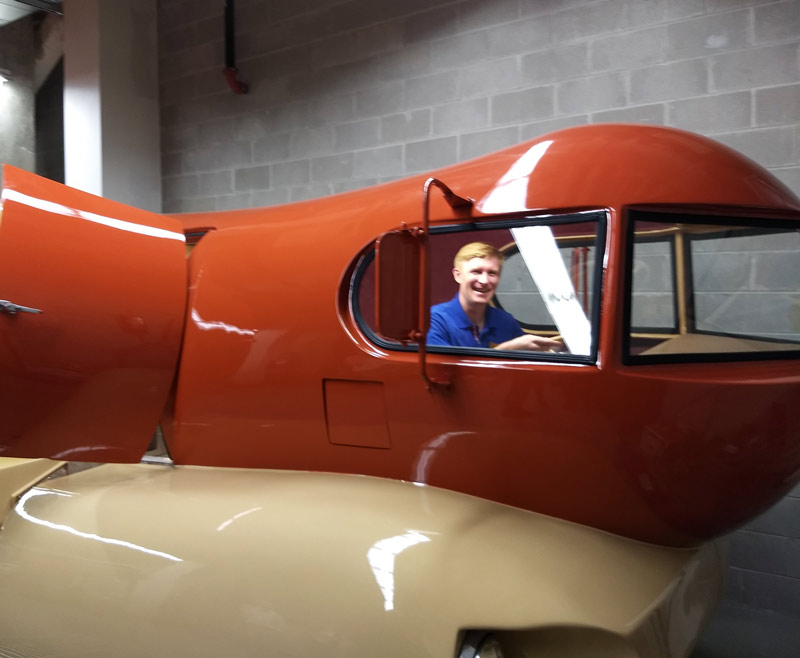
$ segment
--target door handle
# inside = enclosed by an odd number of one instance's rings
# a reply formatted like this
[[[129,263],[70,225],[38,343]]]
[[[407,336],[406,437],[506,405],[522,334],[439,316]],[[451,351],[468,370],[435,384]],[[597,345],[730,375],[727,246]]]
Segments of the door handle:
[[[43,312],[42,310],[30,307],[19,305],[6,300],[0,300],[0,313],[4,313],[12,316],[21,312],[39,314]]]

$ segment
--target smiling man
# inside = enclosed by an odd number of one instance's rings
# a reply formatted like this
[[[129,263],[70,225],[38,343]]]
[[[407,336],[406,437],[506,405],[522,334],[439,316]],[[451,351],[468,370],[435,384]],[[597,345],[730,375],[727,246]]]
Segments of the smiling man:
[[[510,313],[490,305],[501,276],[503,257],[499,250],[490,244],[482,242],[473,242],[461,247],[454,259],[453,276],[459,287],[458,294],[449,301],[431,307],[430,329],[427,334],[427,344],[466,347],[480,347],[507,350],[548,350],[562,347],[559,341],[525,333],[516,320]]]

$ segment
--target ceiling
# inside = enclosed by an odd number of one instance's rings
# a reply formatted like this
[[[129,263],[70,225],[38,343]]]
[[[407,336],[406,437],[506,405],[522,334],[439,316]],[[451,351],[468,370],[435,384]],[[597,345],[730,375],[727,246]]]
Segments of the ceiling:
[[[34,12],[41,10],[57,13],[61,13],[62,0],[0,0],[0,27]]]

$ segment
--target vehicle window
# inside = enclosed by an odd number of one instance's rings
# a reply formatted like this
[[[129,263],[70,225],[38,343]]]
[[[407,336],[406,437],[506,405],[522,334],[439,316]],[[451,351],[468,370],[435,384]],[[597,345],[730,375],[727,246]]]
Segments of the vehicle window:
[[[800,353],[800,235],[797,224],[764,219],[689,217],[632,212],[631,254],[629,276],[627,354],[633,360],[714,360],[793,357]]]
[[[429,331],[428,351],[448,353],[454,351],[507,358],[530,358],[530,351],[546,353],[548,358],[595,359],[601,258],[605,233],[605,212],[588,212],[561,216],[509,221],[478,222],[431,229],[429,245],[431,279],[430,294],[431,307],[456,302],[460,288],[453,275],[454,259],[462,246],[475,242],[486,243],[500,251],[504,261],[489,304],[494,310],[493,320],[510,314],[520,334],[548,338],[557,342],[557,347],[537,349],[502,348],[503,342],[488,341],[488,347],[466,339],[462,343],[437,341]],[[415,345],[403,346],[377,334],[374,319],[374,269],[369,256],[356,273],[352,287],[354,312],[361,327],[373,341],[390,349],[416,349]],[[507,337],[498,330],[498,341]]]

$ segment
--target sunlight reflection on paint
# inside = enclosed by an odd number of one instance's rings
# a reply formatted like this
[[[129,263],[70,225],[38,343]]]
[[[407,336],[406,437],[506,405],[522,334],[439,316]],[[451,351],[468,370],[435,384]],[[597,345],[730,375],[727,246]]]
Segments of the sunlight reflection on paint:
[[[191,316],[197,327],[204,330],[222,330],[226,332],[246,336],[255,336],[257,332],[256,330],[246,329],[242,329],[233,325],[228,324],[221,321],[206,321],[202,319],[196,309],[192,309]]]
[[[64,531],[78,537],[131,549],[155,556],[182,563],[182,559],[170,554],[141,546],[127,541],[105,537],[92,533],[84,532],[63,524],[57,524],[34,516],[26,509],[26,505],[32,498],[42,496],[50,496],[71,497],[71,493],[50,490],[32,489],[24,494],[20,499],[16,509],[16,513],[32,523],[60,531]]]
[[[476,205],[481,212],[488,213],[507,212],[526,209],[529,178],[540,160],[555,141],[548,140],[536,144],[514,162],[508,170]]]
[[[442,434],[428,442],[420,452],[415,465],[415,482],[424,483],[428,483],[428,474],[431,464],[437,453],[444,448],[451,439],[457,437],[474,435],[476,432],[462,431],[455,431]]]
[[[389,611],[394,610],[394,594],[395,588],[394,573],[395,557],[401,552],[414,545],[431,541],[431,539],[417,531],[411,530],[402,535],[395,536],[379,540],[368,551],[367,558],[375,578],[384,598],[384,610]]]
[[[263,508],[259,506],[250,509],[239,513],[228,519],[221,524],[216,528],[216,531],[220,532],[229,526],[230,524],[239,519],[254,512],[262,510]]]
[[[105,216],[65,206],[61,204],[30,196],[13,189],[7,188],[3,190],[3,200],[10,200],[48,212],[59,215],[77,218],[117,229],[152,237],[171,239],[185,243],[184,233],[154,227]]]

